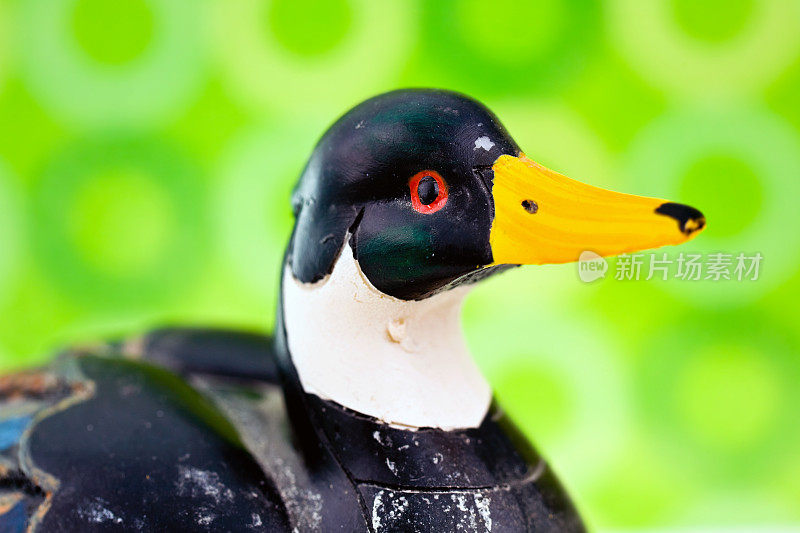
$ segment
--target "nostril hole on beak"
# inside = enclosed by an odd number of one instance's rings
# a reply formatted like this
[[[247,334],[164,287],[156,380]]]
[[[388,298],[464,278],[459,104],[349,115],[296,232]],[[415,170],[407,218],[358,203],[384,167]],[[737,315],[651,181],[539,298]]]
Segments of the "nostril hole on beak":
[[[521,205],[528,213],[533,214],[537,213],[538,209],[538,205],[535,201],[528,199],[522,201]]]

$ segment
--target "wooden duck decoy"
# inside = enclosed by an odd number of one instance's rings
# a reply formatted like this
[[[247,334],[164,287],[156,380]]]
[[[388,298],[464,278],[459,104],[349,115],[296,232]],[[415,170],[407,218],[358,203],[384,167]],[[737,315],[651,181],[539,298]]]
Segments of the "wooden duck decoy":
[[[587,249],[604,256],[684,242],[705,227],[701,212],[684,205],[607,191],[573,181],[528,159],[491,112],[467,96],[440,90],[399,90],[367,100],[339,119],[318,142],[291,198],[296,222],[285,257],[275,333],[270,337],[234,331],[171,328],[97,347],[65,351],[49,368],[3,377],[0,387],[0,531],[486,531],[582,531],[584,526],[554,474],[493,402],[490,388],[468,353],[459,326],[459,306],[473,284],[515,265],[571,262]]]

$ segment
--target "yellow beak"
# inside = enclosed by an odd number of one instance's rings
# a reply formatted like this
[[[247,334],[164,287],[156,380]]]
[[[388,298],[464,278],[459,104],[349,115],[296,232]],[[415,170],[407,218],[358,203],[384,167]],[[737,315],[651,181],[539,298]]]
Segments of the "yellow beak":
[[[581,183],[544,167],[522,155],[518,157],[507,155],[500,156],[493,165],[494,178],[492,190],[495,207],[495,215],[490,234],[490,244],[495,264],[535,264],[576,262],[583,251],[592,251],[604,257],[682,243],[692,238],[705,227],[705,219],[700,211],[687,206],[658,199],[613,192]]]

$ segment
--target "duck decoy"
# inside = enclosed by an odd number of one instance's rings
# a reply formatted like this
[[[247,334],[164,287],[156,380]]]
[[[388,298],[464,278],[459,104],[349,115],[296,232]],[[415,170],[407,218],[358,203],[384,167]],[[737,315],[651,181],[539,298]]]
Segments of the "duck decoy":
[[[491,389],[469,355],[458,324],[460,304],[474,283],[517,265],[574,262],[584,250],[606,256],[685,242],[705,227],[702,213],[685,205],[608,191],[573,181],[528,159],[490,110],[467,96],[440,90],[398,90],[364,101],[335,122],[319,140],[292,195],[295,224],[285,255],[274,335],[214,329],[166,328],[135,337],[65,351],[49,367],[0,378],[0,530],[5,531],[474,531],[584,531],[575,507],[547,465],[492,400]]]

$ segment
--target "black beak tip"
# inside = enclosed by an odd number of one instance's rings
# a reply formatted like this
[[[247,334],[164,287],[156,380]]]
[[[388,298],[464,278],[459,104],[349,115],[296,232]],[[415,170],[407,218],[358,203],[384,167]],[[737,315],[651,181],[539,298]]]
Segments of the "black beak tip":
[[[656,213],[671,217],[677,221],[681,232],[688,236],[703,229],[706,223],[704,215],[698,210],[690,206],[678,203],[667,202],[660,205],[655,211]]]

